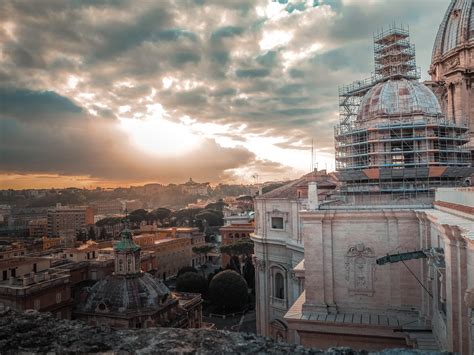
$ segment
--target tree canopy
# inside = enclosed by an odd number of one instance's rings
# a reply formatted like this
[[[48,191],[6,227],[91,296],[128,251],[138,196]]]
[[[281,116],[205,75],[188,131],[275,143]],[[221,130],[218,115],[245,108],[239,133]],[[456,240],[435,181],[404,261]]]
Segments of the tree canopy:
[[[199,274],[194,272],[187,272],[178,277],[176,284],[176,291],[181,292],[199,293],[205,295],[207,291],[207,282],[205,278]]]
[[[209,290],[209,296],[212,303],[225,311],[238,310],[242,309],[242,307],[248,303],[248,287],[244,278],[233,270],[226,270],[219,273],[211,279]]]
[[[253,254],[254,250],[254,243],[248,238],[243,238],[232,244],[223,246],[220,249],[221,252],[230,256],[247,256]]]
[[[178,271],[177,276],[178,278],[182,275],[188,272],[191,272],[198,273],[198,272],[194,267],[190,266],[185,266]]]

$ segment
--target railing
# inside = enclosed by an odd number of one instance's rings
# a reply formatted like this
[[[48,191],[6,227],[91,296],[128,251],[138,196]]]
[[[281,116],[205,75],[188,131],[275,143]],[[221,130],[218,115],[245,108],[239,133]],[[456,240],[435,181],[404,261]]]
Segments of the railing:
[[[32,272],[29,276],[17,277],[10,277],[7,282],[1,283],[0,282],[0,286],[22,287],[27,287],[32,285],[39,284],[56,280],[70,276],[69,270],[57,269],[53,271],[49,271],[33,274]]]

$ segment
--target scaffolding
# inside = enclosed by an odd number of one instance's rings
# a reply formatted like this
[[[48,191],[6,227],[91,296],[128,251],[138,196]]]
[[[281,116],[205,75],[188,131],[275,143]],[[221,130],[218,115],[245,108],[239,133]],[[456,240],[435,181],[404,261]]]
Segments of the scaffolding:
[[[394,26],[374,34],[374,59],[375,69],[372,77],[339,87],[339,103],[340,123],[334,128],[336,155],[336,169],[344,183],[341,189],[341,193],[364,196],[368,193],[390,194],[416,199],[422,195],[433,196],[435,187],[446,186],[462,186],[473,171],[470,167],[471,157],[466,145],[469,141],[468,127],[459,125],[447,119],[437,111],[428,109],[438,103],[429,100],[430,96],[418,82],[420,71],[416,66],[414,45],[410,44],[408,28]],[[379,109],[385,99],[388,104],[384,109]],[[388,95],[382,97],[382,89],[387,89]],[[372,94],[365,98],[372,88]]]

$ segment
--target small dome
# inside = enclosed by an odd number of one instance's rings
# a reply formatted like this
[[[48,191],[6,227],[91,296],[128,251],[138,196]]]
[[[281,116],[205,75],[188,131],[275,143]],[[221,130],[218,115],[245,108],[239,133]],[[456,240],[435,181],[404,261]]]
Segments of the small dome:
[[[397,116],[417,113],[427,115],[441,115],[441,109],[438,100],[432,91],[423,84],[415,80],[397,79],[385,81],[377,84],[366,93],[359,108],[358,120],[368,120],[387,115],[392,116]]]
[[[83,303],[79,305],[80,310],[85,312],[124,313],[154,311],[159,310],[170,298],[171,291],[160,281],[154,278],[150,274],[144,273],[136,277],[130,277],[113,275],[99,281],[91,287],[86,299]]]
[[[474,42],[474,4],[473,0],[452,0],[446,12],[437,34],[433,50],[432,62],[434,62],[448,52],[457,47],[463,46],[469,42]]]

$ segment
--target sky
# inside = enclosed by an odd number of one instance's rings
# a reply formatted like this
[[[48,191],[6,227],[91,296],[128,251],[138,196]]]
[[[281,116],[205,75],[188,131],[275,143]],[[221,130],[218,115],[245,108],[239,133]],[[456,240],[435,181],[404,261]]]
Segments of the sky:
[[[316,0],[296,1],[238,0],[177,0],[173,1],[99,0],[68,0],[16,1],[2,0],[0,4],[0,188],[105,187],[138,185],[152,182],[180,183],[190,179],[215,183],[249,183],[296,178],[309,171],[311,166],[311,140],[314,145],[314,166],[334,170],[333,126],[338,122],[338,86],[369,77],[373,69],[373,34],[394,23],[408,26],[417,51],[417,63],[426,81],[435,36],[449,0]]]

